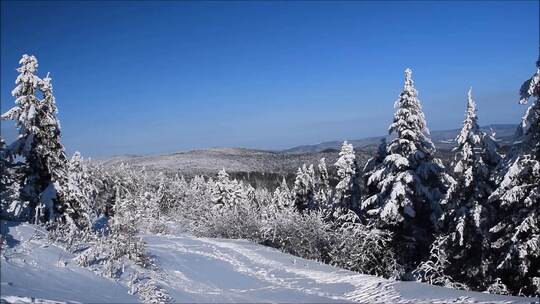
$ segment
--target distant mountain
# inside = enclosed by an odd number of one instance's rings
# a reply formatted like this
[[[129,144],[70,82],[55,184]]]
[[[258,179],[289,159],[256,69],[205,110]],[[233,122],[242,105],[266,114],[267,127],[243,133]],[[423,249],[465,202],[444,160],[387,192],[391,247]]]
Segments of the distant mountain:
[[[321,151],[314,153],[301,153],[291,154],[282,152],[258,150],[239,148],[211,148],[211,149],[187,151],[163,155],[139,156],[116,156],[105,161],[104,165],[115,165],[121,163],[126,163],[135,166],[144,167],[150,170],[155,170],[175,172],[180,172],[187,176],[191,176],[199,174],[206,175],[213,175],[223,168],[230,172],[252,172],[273,173],[283,175],[294,173],[298,168],[304,164],[317,164],[321,157],[326,158],[328,164],[331,165],[337,160],[338,154],[336,150]],[[358,149],[357,154],[360,163],[365,162],[369,158],[371,153]]]
[[[300,146],[282,151],[270,151],[240,148],[214,148],[173,153],[172,154],[140,156],[136,155],[124,155],[114,156],[102,162],[107,166],[113,166],[123,162],[136,167],[144,167],[148,170],[179,173],[187,177],[198,175],[213,176],[224,167],[233,177],[247,181],[254,185],[262,185],[272,189],[276,187],[284,176],[292,184],[297,169],[304,164],[308,165],[312,164],[316,165],[321,158],[325,158],[330,173],[333,177],[335,168],[334,164],[338,157],[341,141],[331,141],[315,145]],[[437,156],[441,158],[445,165],[449,165],[453,155],[451,149],[454,145],[453,140],[460,130],[433,131],[431,135],[433,141],[437,147]],[[358,163],[361,168],[373,154],[382,136],[349,141],[354,145]],[[516,125],[499,125],[484,126],[483,129],[487,132],[495,131],[499,141],[504,145],[512,142]]]
[[[480,128],[485,132],[491,133],[493,130],[496,134],[497,140],[503,145],[507,145],[513,141],[513,138],[517,125],[511,124],[493,124]],[[438,149],[449,150],[455,146],[454,140],[460,130],[461,129],[449,130],[431,131],[431,139]],[[318,144],[299,146],[284,150],[282,152],[290,154],[315,153],[330,149],[339,149],[343,141],[329,141]],[[353,140],[349,140],[349,143],[352,143],[354,147],[360,149],[373,150],[380,142],[384,136],[379,136],[377,137],[371,137]]]

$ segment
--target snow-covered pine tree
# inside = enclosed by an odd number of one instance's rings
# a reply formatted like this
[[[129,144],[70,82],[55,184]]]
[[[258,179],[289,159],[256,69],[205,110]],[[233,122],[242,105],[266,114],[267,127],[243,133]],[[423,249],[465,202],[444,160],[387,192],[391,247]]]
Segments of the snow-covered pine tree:
[[[326,162],[325,158],[321,158],[318,164],[317,169],[316,190],[315,197],[316,205],[321,209],[326,209],[329,207],[331,194],[330,191],[329,177],[327,169]]]
[[[77,150],[73,155],[68,164],[67,189],[67,195],[66,200],[72,202],[76,202],[80,208],[80,213],[85,219],[87,225],[91,225],[96,219],[98,215],[96,206],[94,205],[97,195],[97,189],[82,156]]]
[[[366,176],[369,192],[361,207],[371,222],[382,228],[388,229],[394,232],[395,240],[394,245],[400,256],[402,263],[410,269],[415,263],[428,254],[433,235],[437,228],[438,218],[442,212],[440,205],[440,201],[446,191],[446,184],[452,180],[446,173],[441,161],[434,157],[435,149],[430,139],[424,116],[413,83],[411,70],[406,68],[404,88],[395,104],[396,110],[393,122],[389,128],[389,133],[397,136],[387,145],[384,160]]]
[[[334,164],[337,170],[338,183],[335,188],[335,192],[333,198],[333,208],[342,208],[357,211],[357,200],[359,199],[358,176],[358,171],[355,152],[353,146],[346,141],[344,141],[342,145],[338,160]]]
[[[25,217],[29,214],[24,213],[29,211],[27,207],[27,203],[21,202],[19,187],[20,189],[21,169],[25,168],[16,164],[11,156],[8,152],[4,139],[0,137],[0,219],[6,219],[11,220]]]
[[[369,177],[369,173],[376,169],[383,162],[385,157],[386,157],[386,149],[387,147],[386,138],[382,138],[378,147],[376,154],[367,161],[363,169],[364,175]]]
[[[272,196],[272,200],[276,209],[276,210],[285,209],[291,207],[293,204],[293,196],[289,188],[285,179],[286,178],[283,178],[281,184],[275,190]]]
[[[63,145],[61,143],[61,138],[60,123],[56,116],[58,112],[53,91],[52,80],[48,72],[47,76],[40,81],[38,86],[43,95],[38,112],[38,117],[41,124],[41,130],[39,138],[41,154],[47,169],[51,177],[48,187],[49,191],[56,193],[56,197],[52,197],[51,199],[55,206],[56,210],[66,218],[69,222],[75,220],[79,222],[82,214],[78,200],[68,200],[69,193],[68,184],[68,162]],[[40,198],[43,202],[43,196],[46,193],[42,193]],[[84,223],[76,223],[80,225]]]
[[[242,184],[235,180],[230,180],[228,173],[223,168],[218,174],[217,179],[213,188],[212,194],[214,202],[218,208],[225,207],[232,207],[237,204],[240,200],[246,196],[246,194],[243,190]]]
[[[454,281],[463,283],[475,290],[485,290],[487,281],[490,245],[488,231],[496,219],[496,209],[486,200],[496,187],[495,183],[491,177],[501,159],[496,150],[497,144],[491,136],[480,130],[478,123],[476,104],[472,97],[471,88],[468,92],[466,116],[461,131],[456,138],[455,158],[452,165],[455,179],[441,203],[444,210],[441,222],[443,238],[437,243],[438,249],[431,252],[445,251],[448,261],[444,268],[444,274],[452,277]],[[430,257],[431,260],[438,257]]]
[[[490,229],[494,259],[496,267],[495,273],[497,284],[508,289],[513,294],[540,295],[540,58],[538,59],[536,73],[522,85],[520,92],[520,104],[526,104],[531,98],[535,98],[524,115],[519,131],[521,141],[518,153],[511,160],[510,166],[498,188],[494,191],[488,200],[497,206],[500,222]]]
[[[360,209],[364,209],[364,205],[367,198],[375,193],[379,192],[379,183],[370,183],[369,179],[375,172],[375,171],[379,170],[386,156],[386,152],[387,146],[386,138],[382,138],[378,147],[376,154],[368,160],[364,166],[362,173],[362,177],[363,187],[364,191],[362,193],[361,204]],[[363,219],[365,219],[365,214],[361,213]]]
[[[8,119],[15,120],[19,133],[17,140],[8,147],[8,153],[14,156],[20,156],[24,158],[27,165],[27,170],[21,195],[22,200],[28,201],[36,220],[42,222],[56,218],[58,213],[68,215],[65,219],[77,218],[76,208],[67,204],[63,199],[66,182],[66,159],[63,147],[60,142],[60,127],[55,115],[57,111],[52,90],[51,80],[48,76],[42,80],[34,74],[38,66],[37,58],[24,54],[20,61],[20,67],[16,70],[20,73],[16,80],[17,87],[11,92],[15,99],[16,106],[2,115],[2,119]],[[43,100],[39,100],[36,94],[39,89],[43,95]]]
[[[315,196],[314,183],[314,169],[312,164],[308,168],[305,164],[298,169],[294,185],[295,202],[294,203],[296,210],[300,212],[304,212],[306,210],[314,209],[315,207],[314,194]]]

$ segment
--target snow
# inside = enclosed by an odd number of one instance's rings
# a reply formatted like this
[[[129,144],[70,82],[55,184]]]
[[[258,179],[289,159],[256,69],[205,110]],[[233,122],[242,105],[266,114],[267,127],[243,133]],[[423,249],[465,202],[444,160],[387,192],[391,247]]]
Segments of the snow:
[[[46,299],[50,302],[43,300],[42,303],[52,303],[50,301],[94,303],[98,302],[117,303],[130,303],[137,302],[137,297],[128,294],[128,288],[110,279],[100,277],[90,271],[80,267],[72,260],[73,256],[62,249],[50,244],[46,238],[46,233],[43,229],[33,225],[25,224],[15,225],[15,223],[1,221],[2,235],[9,231],[6,238],[7,242],[6,248],[2,250],[1,265],[1,277],[0,290],[1,298],[9,302],[13,302],[14,297],[21,297],[17,302],[26,302],[27,298]],[[35,302],[40,304],[40,300]]]
[[[230,303],[280,302],[297,303],[302,302],[335,303],[340,302],[419,303],[530,303],[535,299],[493,295],[480,293],[454,290],[413,282],[400,282],[351,272],[320,263],[292,256],[271,248],[240,240],[198,238],[179,232],[166,235],[143,235],[148,245],[149,254],[154,258],[158,270],[156,281],[168,292],[175,302],[207,303],[211,302]],[[44,230],[33,225],[2,222],[2,231],[8,242],[1,260],[1,298],[8,302],[27,303],[86,302],[115,303],[137,302],[137,296],[129,294],[126,282],[101,277],[94,273],[76,265],[71,254],[47,242]]]

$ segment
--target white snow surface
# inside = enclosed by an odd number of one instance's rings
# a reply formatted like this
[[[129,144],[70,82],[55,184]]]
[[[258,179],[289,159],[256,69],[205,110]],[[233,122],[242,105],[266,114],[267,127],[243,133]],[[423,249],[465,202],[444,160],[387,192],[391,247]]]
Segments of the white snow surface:
[[[144,235],[149,252],[158,267],[156,282],[170,294],[174,302],[207,303],[217,302],[270,303],[344,303],[348,302],[391,303],[531,303],[540,299],[502,296],[454,290],[413,282],[400,282],[356,273],[286,254],[274,249],[242,240],[196,238],[188,234],[179,232],[166,235]],[[42,229],[33,225],[2,222],[3,233],[7,238],[7,247],[2,250],[0,296],[2,300],[11,303],[129,303],[138,302],[137,295],[129,295],[126,281],[105,278],[76,265],[71,254],[56,246],[49,244]]]

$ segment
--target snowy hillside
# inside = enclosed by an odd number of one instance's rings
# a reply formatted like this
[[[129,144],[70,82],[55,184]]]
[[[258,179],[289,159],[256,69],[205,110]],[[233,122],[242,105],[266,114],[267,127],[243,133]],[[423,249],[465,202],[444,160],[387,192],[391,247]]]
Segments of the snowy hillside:
[[[192,176],[197,174],[208,175],[214,175],[223,168],[227,168],[228,171],[245,172],[253,172],[278,173],[282,174],[293,173],[303,164],[308,163],[316,163],[320,158],[324,157],[330,162],[334,162],[337,158],[337,151],[299,154],[292,155],[287,153],[237,148],[213,148],[212,149],[188,151],[164,155],[115,157],[110,159],[105,162],[106,165],[113,166],[123,162],[131,165],[140,167],[144,166],[148,169],[167,170],[179,171],[186,176]],[[370,154],[363,151],[357,151],[358,157],[361,161],[367,160]]]
[[[330,141],[318,144],[298,146],[281,151],[269,151],[239,148],[215,148],[174,153],[170,154],[141,156],[137,155],[118,155],[105,160],[106,165],[115,165],[122,162],[137,166],[144,166],[149,169],[178,171],[187,176],[192,176],[197,174],[208,175],[214,175],[224,167],[231,172],[259,172],[285,174],[295,173],[298,168],[306,163],[316,163],[319,159],[324,157],[330,164],[337,160],[338,152],[342,142],[338,141]],[[439,150],[438,155],[446,162],[453,157],[453,153],[448,152],[455,146],[454,140],[459,131],[459,129],[451,130],[433,131],[431,135],[434,143]],[[362,166],[375,151],[382,137],[378,136],[350,141],[356,149],[357,159]],[[499,124],[482,127],[483,131],[489,132],[494,131],[502,144],[510,144],[516,129],[516,125]]]
[[[417,303],[531,303],[536,299],[492,295],[474,292],[465,292],[413,282],[399,282],[355,273],[282,253],[274,249],[239,240],[196,238],[182,232],[168,235],[144,235],[149,252],[156,262],[158,282],[176,302],[206,303],[211,302],[342,302]],[[2,233],[7,241],[7,247],[3,249],[1,261],[1,299],[9,303],[21,302],[50,303],[54,301],[63,302],[124,303],[137,301],[137,297],[128,293],[129,289],[125,281],[105,278],[78,266],[73,260],[73,255],[49,243],[46,238],[46,232],[41,228],[33,225],[2,222]]]

